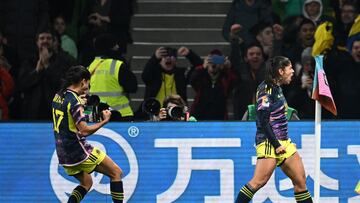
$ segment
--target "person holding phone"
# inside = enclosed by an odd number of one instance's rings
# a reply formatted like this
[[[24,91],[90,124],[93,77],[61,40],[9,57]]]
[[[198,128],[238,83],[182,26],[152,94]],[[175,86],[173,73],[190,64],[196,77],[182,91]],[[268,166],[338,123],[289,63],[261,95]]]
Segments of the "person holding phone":
[[[224,56],[220,50],[214,48],[204,59],[202,64],[196,64],[197,60],[193,60],[191,64],[196,67],[192,74],[190,78],[190,83],[196,93],[193,105],[192,105],[190,113],[198,120],[228,120],[227,102],[235,81],[235,74],[231,68],[231,64],[227,57]]]

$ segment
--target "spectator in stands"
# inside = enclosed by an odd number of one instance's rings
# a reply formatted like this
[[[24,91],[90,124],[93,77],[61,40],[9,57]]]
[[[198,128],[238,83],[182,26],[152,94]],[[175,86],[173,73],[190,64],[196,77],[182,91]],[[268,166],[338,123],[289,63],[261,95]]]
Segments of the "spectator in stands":
[[[255,0],[234,0],[227,15],[225,22],[223,26],[223,31],[222,29],[223,37],[229,42],[229,35],[231,28],[232,24],[237,24],[241,25],[242,29],[240,31],[239,36],[246,42],[252,41],[254,39],[249,32],[250,28],[259,22],[264,21],[272,23],[281,21],[273,12],[272,9],[271,1]]]
[[[235,71],[237,75],[237,80],[236,84],[234,88],[233,103],[234,107],[234,119],[240,120],[247,109],[247,105],[255,103],[255,95],[257,86],[264,80],[264,74],[265,66],[264,53],[262,47],[258,42],[254,42],[248,45],[245,50],[243,55],[237,41],[232,40],[231,45],[231,60],[232,66]]]
[[[119,112],[118,114],[112,113],[112,120],[121,121],[132,121],[134,118],[134,114],[129,103],[128,93],[135,93],[137,89],[137,80],[134,74],[129,67],[119,51],[119,46],[115,37],[111,34],[100,34],[95,40],[94,45],[98,55],[89,66],[89,70],[92,76],[90,82],[90,94],[94,94],[99,96],[101,101],[105,102],[113,109]]]
[[[294,78],[292,89],[292,91],[287,93],[288,97],[288,101],[289,106],[294,107],[298,112],[299,117],[302,119],[314,119],[315,111],[314,112],[315,106],[315,102],[311,99],[312,93],[313,84],[315,67],[315,61],[312,55],[312,48],[307,46],[302,53],[301,58],[301,64],[299,68],[299,76]]]
[[[163,106],[163,102],[166,97],[171,95],[176,94],[180,95],[183,100],[187,103],[187,89],[188,79],[193,67],[191,67],[189,71],[187,68],[177,66],[177,59],[178,51],[181,56],[186,56],[187,60],[193,57],[193,52],[188,49],[184,49],[180,48],[179,50],[169,47],[159,47],[147,62],[142,73],[141,77],[145,84],[145,93],[144,100],[152,97],[156,98]],[[137,112],[138,119],[144,119],[144,115],[140,108]]]
[[[170,47],[158,47],[153,55],[146,64],[144,69],[142,73],[142,78],[146,86],[145,95],[145,99],[151,97],[155,97],[162,105],[162,101],[168,96],[171,95],[176,94],[180,95],[183,100],[187,103],[187,95],[186,86],[188,83],[188,72],[186,68],[177,67],[177,50]],[[181,53],[181,55],[192,56],[191,49],[189,53]]]
[[[360,65],[360,40],[355,40],[353,43],[351,51],[351,55],[353,59],[354,62],[358,64],[357,65]],[[360,66],[357,66],[359,67],[360,67]]]
[[[67,70],[67,68],[74,64],[73,58],[64,52],[55,53],[53,49],[54,47],[54,32],[48,29],[44,29],[37,34],[36,38],[36,42],[38,49],[38,55],[25,61],[22,65],[19,75],[18,84],[18,90],[23,94],[22,115],[22,119],[45,120],[51,120],[51,102],[53,97],[60,87],[62,74]]]
[[[82,22],[88,27],[86,32],[80,41],[80,47],[82,55],[81,58],[81,62],[86,65],[91,61],[95,54],[93,48],[92,43],[95,38],[99,35],[103,33],[110,33],[114,35],[119,43],[119,51],[124,55],[127,51],[127,44],[132,43],[132,39],[131,35],[129,31],[130,27],[130,21],[133,14],[134,6],[136,3],[136,1],[129,0],[115,1],[105,0],[99,1],[95,0],[91,0],[86,2],[86,6],[85,11],[87,17],[86,22]]]
[[[310,47],[314,44],[314,35],[316,27],[314,23],[310,20],[305,18],[301,22],[297,31],[297,37],[295,42],[288,47],[284,47],[284,55],[290,59],[294,65],[295,75],[298,75],[299,71],[297,67],[297,64],[301,64],[301,54],[305,48]]]
[[[331,70],[329,74],[333,80],[328,82],[333,82],[333,84],[330,83],[334,97],[335,102],[338,108],[338,118],[343,119],[360,119],[360,110],[356,107],[360,98],[359,91],[360,93],[360,82],[358,78],[360,74],[360,39],[358,39],[353,42],[351,51],[350,55],[338,49],[337,53],[333,51],[329,53],[326,62],[324,62],[327,68]]]
[[[66,52],[76,59],[78,54],[77,47],[73,39],[72,39],[65,33],[66,29],[66,23],[64,17],[61,15],[57,16],[56,16],[53,23],[54,30],[60,35],[60,43],[62,50]]]
[[[294,44],[290,45],[289,47],[285,47],[283,51],[283,55],[287,56],[292,62],[294,71],[293,79],[289,85],[283,87],[283,91],[286,98],[287,98],[288,104],[296,109],[300,109],[299,108],[296,103],[299,101],[296,98],[299,91],[301,78],[302,61],[301,57],[303,52],[306,48],[312,47],[314,43],[314,36],[316,27],[314,23],[310,19],[304,18],[300,24],[297,34],[297,39]]]
[[[191,108],[191,115],[193,115],[199,120],[228,120],[228,112],[227,107],[230,95],[235,82],[235,74],[231,68],[231,64],[229,60],[218,49],[214,49],[205,58],[202,63],[196,63],[201,61],[199,56],[197,60],[191,61],[192,65],[196,67],[192,74],[190,79],[190,83],[196,93],[195,97],[194,102]]]
[[[319,25],[322,22],[327,21],[331,21],[335,20],[329,17],[330,16],[323,15],[323,5],[322,0],[306,0],[303,5],[303,16],[308,19],[312,21],[315,25]]]
[[[281,55],[282,47],[283,28],[281,25],[277,24],[272,25],[271,23],[261,22],[260,22],[254,26],[250,29],[250,32],[256,39],[261,45],[264,51],[264,55],[265,59],[270,58],[277,55]]]
[[[2,32],[0,29],[0,56],[3,56],[8,62],[8,63],[11,67],[11,69],[9,71],[13,78],[16,78],[18,73],[19,66],[19,62],[18,62],[15,50],[7,45],[7,39],[5,36],[4,37]]]
[[[336,23],[334,29],[335,42],[335,46],[338,46],[345,47],[347,38],[348,38],[349,32],[355,20],[355,18],[359,15],[358,10],[355,4],[348,1],[345,1],[342,5],[340,9],[339,15]]]
[[[4,56],[0,56],[0,120],[9,120],[9,116],[8,99],[12,92],[14,87],[14,82],[12,77],[9,72],[9,71],[11,67],[7,60]]]
[[[283,40],[282,38],[283,43],[283,47],[287,48],[290,47],[296,42],[299,28],[301,23],[305,17],[301,16],[291,16],[283,20],[283,22],[282,25],[284,29],[283,32]]]

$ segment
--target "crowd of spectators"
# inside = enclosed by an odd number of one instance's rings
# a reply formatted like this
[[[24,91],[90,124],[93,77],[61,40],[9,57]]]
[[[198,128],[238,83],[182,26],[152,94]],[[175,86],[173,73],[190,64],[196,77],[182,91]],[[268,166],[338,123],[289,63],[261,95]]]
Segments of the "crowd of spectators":
[[[312,54],[322,48],[321,53],[325,55],[324,66],[338,111],[338,116],[323,112],[325,118],[360,119],[360,108],[356,107],[360,97],[360,33],[359,0],[337,0],[333,1],[311,0],[233,0],[222,28],[222,36],[230,43],[231,52],[224,53],[214,46],[205,57],[197,55],[195,50],[183,46],[179,48],[167,47],[158,47],[144,66],[141,77],[145,85],[144,100],[155,98],[163,107],[163,101],[174,94],[188,105],[187,85],[191,85],[195,93],[194,100],[188,111],[199,121],[206,120],[241,120],[249,105],[254,104],[257,86],[264,80],[264,72],[266,61],[274,56],[281,55],[288,57],[291,61],[295,71],[292,83],[283,89],[289,105],[296,110],[300,119],[314,119],[314,102],[311,97],[315,64]],[[130,28],[130,21],[136,7],[136,1],[128,0],[117,1],[105,0],[38,0],[26,1],[15,0],[0,2],[0,120],[51,120],[50,103],[55,93],[59,90],[63,73],[71,66],[77,64],[93,68],[95,73],[103,74],[98,69],[99,60],[104,66],[103,71],[108,71],[104,64],[114,65],[118,74],[114,76],[122,99],[121,105],[129,104],[127,94],[136,92],[138,82],[125,59],[128,44],[132,43]],[[322,22],[331,22],[325,29],[330,33],[332,40],[323,42],[323,38],[314,36]],[[132,120],[143,120],[147,118],[140,105],[139,109],[130,109],[122,118],[130,116]],[[187,58],[191,67],[178,67],[177,56]],[[234,113],[229,117],[229,109]]]

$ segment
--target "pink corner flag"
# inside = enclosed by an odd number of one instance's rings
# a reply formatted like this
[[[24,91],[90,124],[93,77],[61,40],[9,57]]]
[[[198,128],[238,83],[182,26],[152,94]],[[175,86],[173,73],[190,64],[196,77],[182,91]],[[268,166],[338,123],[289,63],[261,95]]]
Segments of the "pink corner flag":
[[[335,103],[332,96],[326,76],[325,72],[323,68],[323,55],[319,55],[315,57],[316,64],[314,78],[312,95],[312,99],[317,100],[318,100],[321,105],[322,106],[333,114],[337,116],[337,111]]]

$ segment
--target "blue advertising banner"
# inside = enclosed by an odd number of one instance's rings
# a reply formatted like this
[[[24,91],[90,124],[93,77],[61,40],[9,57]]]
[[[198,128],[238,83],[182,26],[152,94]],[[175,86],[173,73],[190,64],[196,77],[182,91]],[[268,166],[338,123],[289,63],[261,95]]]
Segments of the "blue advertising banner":
[[[107,153],[122,169],[125,194],[125,202],[136,203],[168,203],[172,202],[187,203],[230,203],[234,202],[239,189],[251,179],[256,161],[254,144],[255,124],[250,122],[145,122],[143,123],[110,123],[88,138],[91,144],[98,147]],[[74,178],[66,175],[62,167],[58,165],[58,160],[56,154],[51,123],[0,123],[0,202],[10,203],[23,202],[66,202],[70,192],[79,184]],[[321,186],[320,201],[324,203],[360,203],[360,196],[354,190],[360,178],[360,122],[322,122],[321,162]],[[297,144],[298,151],[302,157],[307,177],[307,184],[309,191],[313,191],[315,140],[313,122],[290,122],[289,127],[289,134],[293,142]],[[278,167],[266,185],[254,195],[253,203],[294,203],[293,187],[291,182]],[[111,202],[109,178],[95,172],[92,174],[93,186],[82,202]]]

